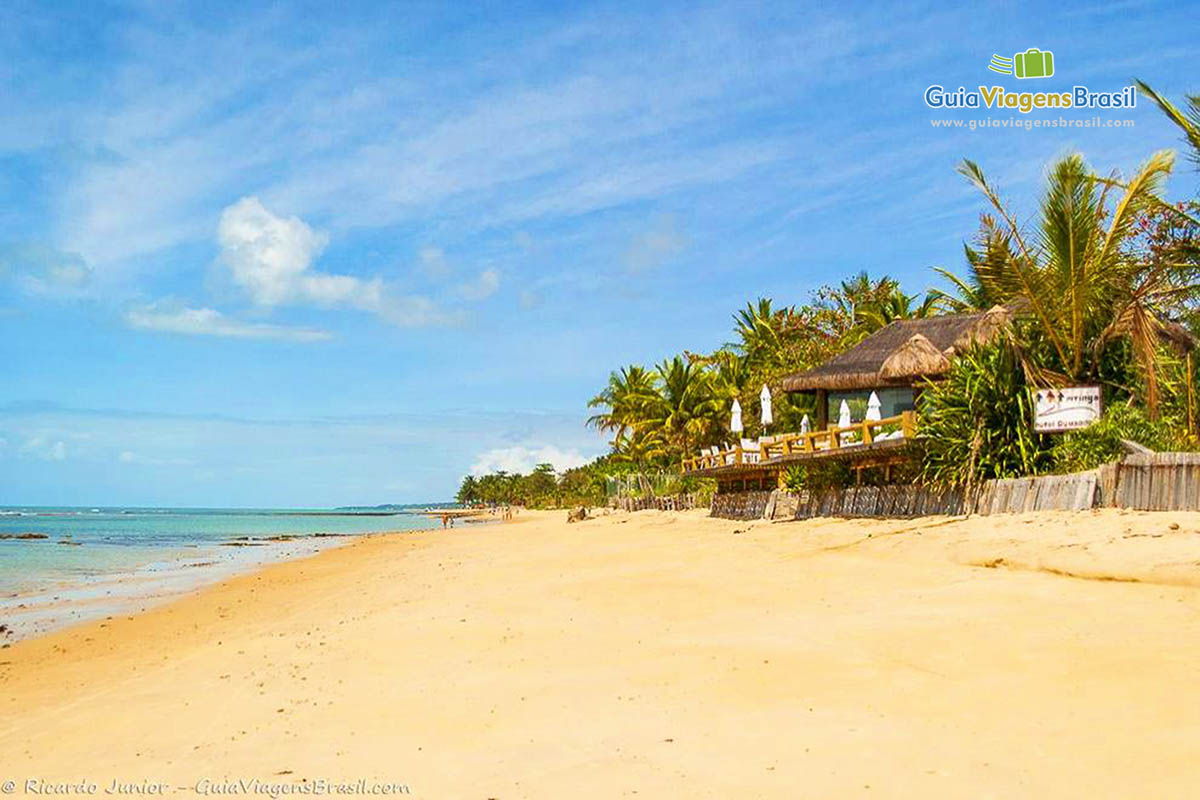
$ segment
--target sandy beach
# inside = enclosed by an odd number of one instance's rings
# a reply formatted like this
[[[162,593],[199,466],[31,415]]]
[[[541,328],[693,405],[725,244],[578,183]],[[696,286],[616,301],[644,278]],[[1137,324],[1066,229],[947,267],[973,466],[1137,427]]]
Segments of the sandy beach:
[[[0,774],[23,797],[28,780],[135,784],[164,783],[168,795],[231,793],[227,781],[395,783],[424,798],[701,797],[1188,797],[1200,783],[1200,514],[1103,511],[982,518],[744,523],[707,519],[705,512],[614,514],[567,526],[566,512],[524,513],[513,523],[378,536],[241,576],[145,613],[86,624],[0,649]]]

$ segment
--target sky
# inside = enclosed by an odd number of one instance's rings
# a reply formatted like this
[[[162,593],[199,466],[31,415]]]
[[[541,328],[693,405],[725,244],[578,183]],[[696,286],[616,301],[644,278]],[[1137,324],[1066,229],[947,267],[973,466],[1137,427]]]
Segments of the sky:
[[[928,108],[926,87],[1001,86],[1010,91],[1117,91],[1140,77],[1174,98],[1200,91],[1194,5],[1129,2],[945,8],[945,4],[168,3],[16,3],[0,6],[0,379],[0,504],[299,507],[434,501],[451,497],[463,474],[549,462],[566,469],[605,452],[604,437],[586,428],[587,402],[618,366],[716,348],[731,337],[731,313],[761,295],[783,304],[804,302],[816,288],[862,270],[896,276],[910,293],[936,285],[934,265],[956,269],[985,205],[954,168],[964,158],[975,160],[1023,218],[1032,215],[1047,163],[1078,151],[1100,172],[1129,172],[1156,150],[1180,147],[1178,133],[1143,99],[1135,109],[1050,112]],[[1035,48],[1054,52],[1055,76],[1035,81],[987,71],[989,59]],[[1133,127],[934,128],[932,120],[1053,119],[1133,120]],[[1196,168],[1181,157],[1167,194],[1176,200],[1197,194]]]

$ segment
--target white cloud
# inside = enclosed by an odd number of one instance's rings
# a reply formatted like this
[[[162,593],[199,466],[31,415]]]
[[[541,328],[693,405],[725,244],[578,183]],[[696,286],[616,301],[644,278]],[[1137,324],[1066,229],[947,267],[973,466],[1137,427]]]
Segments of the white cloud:
[[[647,230],[634,237],[625,255],[625,263],[631,271],[643,271],[659,266],[681,252],[686,246],[686,239],[677,231],[674,218],[670,216],[662,216]]]
[[[478,476],[499,470],[503,470],[510,473],[529,473],[538,463],[551,463],[559,472],[588,463],[592,459],[576,449],[562,450],[550,444],[536,449],[521,446],[493,449],[480,454],[471,468],[471,474]]]
[[[418,295],[399,295],[389,291],[381,279],[364,280],[353,276],[324,273],[312,269],[314,261],[328,243],[328,237],[294,216],[286,218],[276,216],[255,197],[245,197],[223,210],[218,228],[218,240],[221,247],[221,260],[230,270],[233,279],[257,305],[268,307],[288,304],[315,305],[323,307],[347,307],[377,314],[392,324],[411,327],[454,322],[457,316],[440,310],[432,300]]]
[[[477,301],[485,299],[496,293],[500,286],[500,272],[492,267],[482,271],[476,279],[465,283],[459,286],[458,294],[466,300]]]
[[[0,247],[0,274],[10,272],[16,280],[25,290],[38,294],[53,296],[78,296],[90,285],[93,270],[79,254],[66,252],[35,242],[24,242]]]
[[[198,335],[234,338],[269,339],[310,342],[330,339],[331,335],[325,331],[314,329],[283,326],[265,323],[250,323],[228,317],[215,309],[207,308],[164,308],[158,304],[152,304],[127,311],[124,316],[126,323],[136,329],[188,335]]]
[[[316,231],[297,217],[284,218],[274,215],[255,197],[245,197],[223,210],[218,229],[221,258],[231,271],[234,281],[246,291],[256,304],[268,306],[299,302],[323,305],[349,305],[376,311],[380,306],[382,281],[364,281],[350,276],[319,273],[311,269],[313,262],[329,241],[324,233]]]

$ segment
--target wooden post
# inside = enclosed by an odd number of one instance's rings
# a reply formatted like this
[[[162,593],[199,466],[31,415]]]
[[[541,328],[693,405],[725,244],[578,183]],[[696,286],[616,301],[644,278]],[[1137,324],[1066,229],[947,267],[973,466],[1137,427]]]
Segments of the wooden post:
[[[740,465],[743,463],[743,452],[740,443],[736,445],[734,450],[735,456],[735,464]]]
[[[862,439],[864,446],[868,446],[872,444],[872,430],[870,421],[864,420],[862,424]]]
[[[902,412],[901,426],[904,438],[908,439],[915,435],[916,423],[916,416],[915,411],[907,410]]]
[[[828,424],[827,429],[830,445],[830,449],[837,449],[841,447],[840,436],[837,432],[839,428],[833,424]]]
[[[818,389],[816,393],[816,399],[817,405],[816,412],[817,416],[816,423],[816,429],[823,430],[828,426],[828,394],[826,390],[822,389]]]
[[[1187,422],[1188,432],[1189,436],[1196,437],[1194,402],[1194,379],[1192,359],[1192,353],[1188,352],[1185,359],[1186,375],[1186,388]]]

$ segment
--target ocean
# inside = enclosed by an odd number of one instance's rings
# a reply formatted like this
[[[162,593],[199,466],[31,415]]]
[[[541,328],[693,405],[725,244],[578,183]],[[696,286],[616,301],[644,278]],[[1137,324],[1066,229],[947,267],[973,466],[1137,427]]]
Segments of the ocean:
[[[306,555],[349,541],[348,537],[367,533],[431,528],[441,523],[420,514],[425,505],[365,511],[291,509],[64,508],[0,506],[0,644],[86,619],[138,609],[261,564]]]

